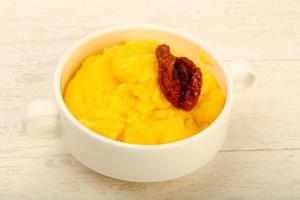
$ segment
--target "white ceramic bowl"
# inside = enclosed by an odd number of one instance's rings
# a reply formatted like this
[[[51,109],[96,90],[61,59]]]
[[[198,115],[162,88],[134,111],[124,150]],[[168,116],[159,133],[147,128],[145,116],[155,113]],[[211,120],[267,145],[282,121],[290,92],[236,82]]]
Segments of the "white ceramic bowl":
[[[70,48],[61,59],[57,67],[54,79],[55,105],[48,101],[42,100],[35,101],[28,105],[23,113],[24,125],[28,133],[42,134],[46,131],[51,132],[55,131],[57,125],[66,146],[70,153],[79,161],[89,168],[100,173],[114,178],[128,181],[145,182],[150,182],[168,180],[183,176],[192,172],[198,169],[204,165],[216,155],[224,140],[228,128],[232,105],[233,95],[233,81],[232,74],[221,60],[198,39],[171,29],[157,26],[131,25],[133,26],[120,26],[104,29],[93,33],[85,37]],[[204,51],[214,63],[208,70],[214,74],[221,88],[226,95],[226,102],[222,112],[218,117],[208,128],[193,136],[177,142],[167,144],[155,145],[141,145],[129,144],[115,141],[100,135],[87,128],[77,121],[74,116],[70,113],[63,100],[62,93],[66,84],[80,65],[84,58],[106,47],[110,47],[121,42],[131,40],[139,40],[142,39],[153,39],[171,46],[172,50],[195,61],[199,60],[199,52]],[[247,63],[239,63],[231,65],[234,66],[233,73],[242,88],[252,85],[254,81],[254,77]]]

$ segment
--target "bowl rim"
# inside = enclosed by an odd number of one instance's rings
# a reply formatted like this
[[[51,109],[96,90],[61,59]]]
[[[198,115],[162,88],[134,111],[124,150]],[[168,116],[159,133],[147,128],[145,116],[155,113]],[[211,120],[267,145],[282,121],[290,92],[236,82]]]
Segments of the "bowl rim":
[[[230,112],[233,96],[233,80],[229,71],[222,59],[211,50],[204,42],[200,40],[195,37],[174,29],[167,27],[158,25],[132,24],[127,25],[118,25],[112,26],[98,30],[88,34],[81,39],[74,43],[64,54],[59,61],[56,68],[54,76],[54,93],[56,102],[59,108],[62,112],[71,122],[75,126],[82,132],[87,135],[94,139],[99,140],[106,143],[117,147],[141,150],[145,150],[164,149],[173,148],[187,144],[200,139],[206,136],[210,130],[217,126],[226,117],[226,113]],[[188,40],[199,46],[207,53],[211,56],[221,69],[224,75],[227,88],[227,94],[225,103],[223,108],[221,112],[217,118],[206,128],[195,134],[194,135],[175,142],[160,144],[152,144],[148,145],[142,144],[134,144],[117,141],[99,134],[92,130],[86,127],[77,120],[71,113],[65,104],[61,90],[61,76],[63,72],[64,67],[67,61],[72,55],[76,49],[80,48],[83,44],[100,36],[106,34],[118,31],[131,30],[135,29],[142,29],[158,31],[165,32],[176,35],[183,38]]]

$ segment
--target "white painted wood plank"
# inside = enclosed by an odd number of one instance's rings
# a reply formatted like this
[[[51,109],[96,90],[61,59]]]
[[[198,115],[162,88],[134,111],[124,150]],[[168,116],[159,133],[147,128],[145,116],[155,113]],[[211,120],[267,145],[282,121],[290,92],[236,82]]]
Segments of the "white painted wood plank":
[[[262,61],[260,62],[252,62],[257,76],[256,83],[251,90],[242,92],[240,97],[236,98],[233,113],[232,121],[227,139],[223,149],[270,149],[293,148],[299,148],[300,146],[300,98],[300,62],[288,61]]]
[[[1,198],[6,199],[113,199],[159,199],[213,199],[284,199],[295,200],[300,198],[300,170],[298,166],[300,165],[300,150],[288,151],[268,151],[238,152],[230,151],[220,152],[215,159],[203,168],[192,174],[176,180],[158,183],[131,183],[115,180],[95,173],[83,166],[66,153],[61,144],[57,141],[51,141],[52,145],[46,145],[47,140],[39,143],[46,143],[37,149],[32,148],[27,150],[15,149],[8,151],[3,156],[3,150],[1,151],[0,164],[0,172],[1,176],[0,183],[0,190]]]
[[[300,2],[296,0],[277,1],[261,0],[248,1],[242,0],[234,1],[230,0],[220,1],[194,1],[190,0],[184,1],[161,1],[157,0],[151,1],[128,0],[122,1],[99,1],[95,0],[85,1],[63,1],[55,0],[44,2],[33,0],[26,1],[7,1],[1,2],[0,22],[0,37],[5,38],[0,41],[0,51],[6,59],[0,62],[8,64],[25,64],[50,62],[54,64],[63,52],[70,44],[91,31],[116,24],[133,23],[148,23],[166,25],[189,33],[205,41],[223,57],[228,60],[237,57],[244,57],[250,59],[300,59]],[[19,59],[14,59],[13,55],[20,55]],[[36,56],[31,60],[30,55]],[[44,55],[49,56],[46,60]],[[50,52],[49,49],[56,49]]]

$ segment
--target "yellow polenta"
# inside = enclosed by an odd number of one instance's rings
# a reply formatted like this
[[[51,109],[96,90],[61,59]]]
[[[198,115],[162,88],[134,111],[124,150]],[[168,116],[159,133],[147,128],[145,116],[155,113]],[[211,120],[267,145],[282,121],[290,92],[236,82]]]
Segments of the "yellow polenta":
[[[122,141],[127,143],[144,144],[159,144],[177,141],[193,135],[204,129],[215,120],[221,111],[224,105],[225,98],[213,76],[200,65],[203,75],[203,83],[201,95],[196,106],[190,111],[186,111],[174,108],[166,99],[160,89],[157,79],[158,73],[158,69],[155,51],[158,43],[153,41],[131,41],[124,44],[105,49],[101,54],[90,56],[86,58],[77,72],[65,88],[64,97],[65,102],[71,113],[84,125],[97,133],[112,139]]]

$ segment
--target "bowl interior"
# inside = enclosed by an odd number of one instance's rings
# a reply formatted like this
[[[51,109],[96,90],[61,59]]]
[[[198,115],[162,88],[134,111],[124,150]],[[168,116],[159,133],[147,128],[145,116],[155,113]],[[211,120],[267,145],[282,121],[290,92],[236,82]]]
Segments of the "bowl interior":
[[[211,64],[204,67],[208,70],[213,73],[220,87],[227,97],[227,92],[228,88],[224,71],[218,62],[210,52],[201,44],[188,36],[173,31],[154,28],[132,28],[128,29],[123,29],[97,32],[89,36],[82,40],[74,46],[71,49],[64,59],[64,67],[61,72],[60,86],[61,94],[63,94],[65,86],[77,70],[84,59],[89,56],[101,52],[104,48],[113,46],[131,40],[155,40],[160,43],[164,43],[170,46],[171,50],[177,55],[188,57],[196,63],[199,63],[199,57],[201,52],[204,52]]]

